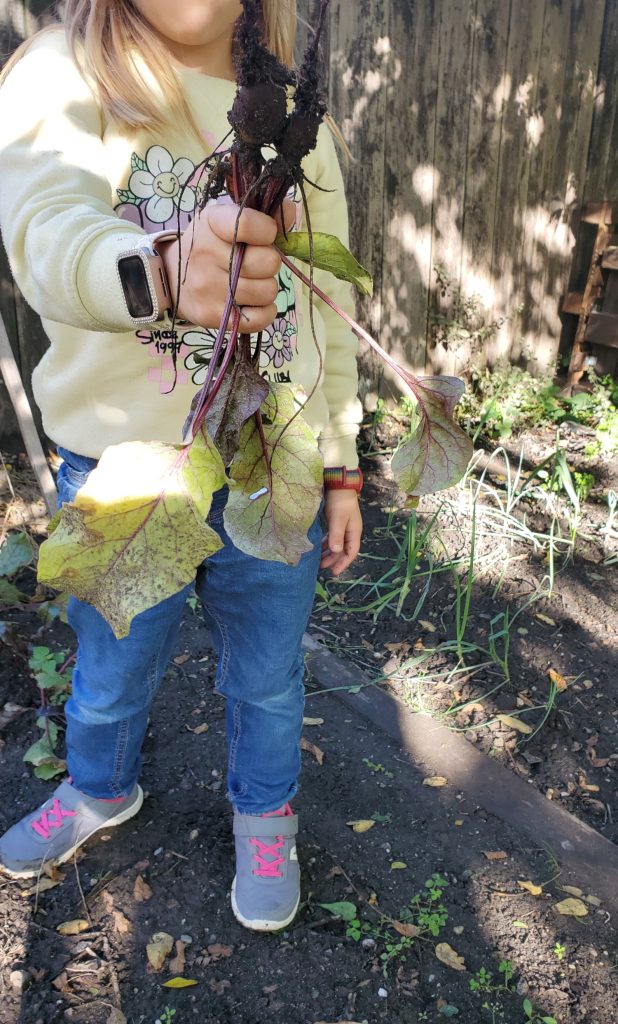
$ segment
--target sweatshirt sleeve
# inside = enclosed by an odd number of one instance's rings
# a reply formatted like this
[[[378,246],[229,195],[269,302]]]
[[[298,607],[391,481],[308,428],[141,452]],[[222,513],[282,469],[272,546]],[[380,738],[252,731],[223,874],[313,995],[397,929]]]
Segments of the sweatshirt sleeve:
[[[326,329],[326,348],[324,356],[324,376],[322,387],[328,404],[330,415],[329,426],[322,432],[320,444],[326,466],[344,465],[351,469],[358,466],[356,441],[362,416],[362,408],[358,397],[357,338],[344,321],[322,300],[316,299],[316,303],[324,320]],[[314,159],[307,162],[306,173],[320,188],[307,184],[307,198],[312,230],[336,235],[344,245],[349,246],[347,208],[342,177],[331,132],[326,125],[321,125]],[[355,305],[351,286],[325,271],[315,270],[314,282],[349,315],[355,316]]]
[[[103,123],[100,105],[74,63],[61,29],[41,33],[14,67],[0,88],[0,225],[12,272],[27,301],[44,318],[93,331],[124,331],[131,328],[116,270],[116,256],[133,245],[142,233],[138,227],[121,222],[113,212],[111,186],[105,174],[106,161],[102,138]]]

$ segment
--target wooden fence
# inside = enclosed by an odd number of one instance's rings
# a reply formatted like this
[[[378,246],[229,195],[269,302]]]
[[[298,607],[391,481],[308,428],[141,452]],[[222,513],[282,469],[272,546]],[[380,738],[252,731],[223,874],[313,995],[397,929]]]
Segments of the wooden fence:
[[[567,289],[575,242],[571,225],[573,212],[586,200],[618,199],[618,164],[614,155],[618,141],[618,0],[612,0],[331,0],[326,41],[330,108],[350,147],[352,158],[346,169],[353,249],[375,278],[374,298],[360,303],[361,318],[392,353],[416,370],[458,371],[470,356],[466,345],[455,351],[435,342],[435,311],[449,307],[436,285],[437,265],[465,296],[477,295],[479,312],[486,323],[505,320],[496,336],[486,344],[484,355],[492,361],[501,356],[543,368],[554,365],[564,333],[559,302]],[[26,380],[44,344],[37,323],[4,274],[0,302]],[[21,35],[43,16],[47,5],[4,0],[4,37]],[[363,392],[374,393],[377,385],[388,393],[388,378],[380,382],[374,362],[363,359]],[[298,0],[302,23],[314,23],[318,0]],[[3,425],[8,419],[5,398],[0,394]]]

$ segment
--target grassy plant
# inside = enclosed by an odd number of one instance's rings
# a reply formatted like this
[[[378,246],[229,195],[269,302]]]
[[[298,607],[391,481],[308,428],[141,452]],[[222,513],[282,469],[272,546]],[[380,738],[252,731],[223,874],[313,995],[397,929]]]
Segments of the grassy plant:
[[[66,701],[70,693],[72,674],[68,667],[73,660],[73,655],[67,657],[67,651],[53,652],[46,646],[35,646],[32,651],[29,661],[29,666],[39,689],[41,700],[41,712],[37,718],[37,726],[42,730],[42,736],[30,746],[24,755],[23,760],[34,765],[34,776],[43,779],[50,779],[63,772],[66,767],[66,763],[55,754],[60,729],[52,716]]]
[[[511,991],[512,987],[511,983],[514,975],[514,966],[511,960],[504,960],[500,962],[498,970],[502,980],[494,984],[493,976],[485,967],[481,967],[477,973],[469,981],[469,987],[471,991],[490,994],[497,994]]]
[[[567,947],[563,945],[557,940],[553,948],[553,952],[557,960],[560,962],[563,960],[567,951]]]
[[[558,1024],[557,1020],[552,1016],[546,1016],[542,1015],[535,1010],[529,999],[525,999],[522,1007],[525,1017],[525,1024]]]

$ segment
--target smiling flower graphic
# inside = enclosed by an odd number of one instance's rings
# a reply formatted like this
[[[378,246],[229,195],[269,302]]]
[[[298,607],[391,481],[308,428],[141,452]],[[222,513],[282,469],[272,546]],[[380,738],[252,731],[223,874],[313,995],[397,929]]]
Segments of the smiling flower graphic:
[[[195,209],[196,199],[194,188],[185,184],[195,169],[193,162],[184,156],[174,162],[172,155],[162,146],[156,145],[149,148],[146,154],[145,162],[138,158],[133,161],[134,169],[128,183],[128,194],[119,194],[122,201],[130,200],[129,195],[138,201],[147,200],[145,207],[146,217],[153,223],[162,224],[171,219],[176,207],[185,213],[190,213]]]

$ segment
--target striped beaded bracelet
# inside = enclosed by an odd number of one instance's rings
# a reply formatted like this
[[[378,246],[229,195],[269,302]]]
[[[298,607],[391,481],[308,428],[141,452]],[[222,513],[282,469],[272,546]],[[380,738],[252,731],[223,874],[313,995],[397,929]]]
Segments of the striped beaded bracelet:
[[[326,490],[353,490],[360,494],[363,484],[363,476],[360,468],[350,470],[343,466],[338,467],[326,467],[323,474],[324,486]]]

